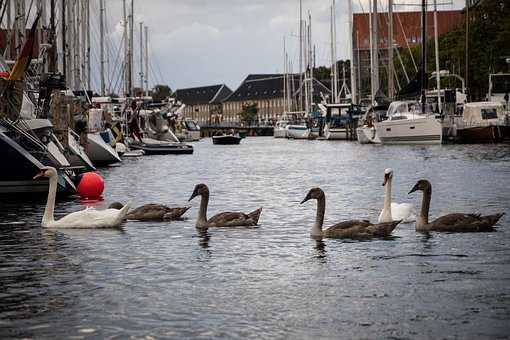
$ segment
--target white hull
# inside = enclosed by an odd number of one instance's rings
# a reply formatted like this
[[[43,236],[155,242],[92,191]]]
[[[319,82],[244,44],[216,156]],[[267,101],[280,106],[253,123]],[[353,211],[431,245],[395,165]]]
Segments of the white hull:
[[[84,166],[89,168],[95,171],[95,168],[92,162],[89,158],[85,152],[83,148],[73,136],[70,131],[68,134],[68,143],[70,151],[69,160],[72,166]]]
[[[378,136],[383,144],[442,144],[442,126],[440,122],[432,116],[431,116],[394,120],[388,120],[376,123],[375,124]]]
[[[346,140],[347,138],[347,132],[345,128],[334,128],[328,129],[330,128],[326,127],[324,133],[325,138],[328,140]]]
[[[110,145],[106,143],[98,133],[88,133],[88,148],[87,152],[90,160],[95,164],[110,164],[114,163],[121,162],[121,160],[118,154]]]
[[[376,127],[361,126],[363,127],[358,127],[356,131],[357,133],[357,138],[359,143],[362,144],[378,144],[382,143],[378,136],[377,131],[375,128]]]
[[[287,127],[287,136],[288,138],[297,139],[307,139],[310,137],[310,133],[311,133],[310,129],[304,128],[300,125],[296,126],[290,125],[288,126]]]
[[[275,127],[274,130],[274,138],[287,138],[287,132],[286,128]]]

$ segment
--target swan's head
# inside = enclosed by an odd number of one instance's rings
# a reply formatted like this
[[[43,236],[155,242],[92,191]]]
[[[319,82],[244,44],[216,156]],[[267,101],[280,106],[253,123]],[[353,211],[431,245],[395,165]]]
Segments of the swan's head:
[[[118,202],[113,202],[113,203],[109,205],[108,209],[115,209],[119,210],[123,208],[124,205],[122,203]]]
[[[34,179],[41,178],[39,177],[44,177],[49,178],[54,177],[58,175],[56,169],[52,167],[44,167],[39,170],[39,172],[32,178]]]
[[[422,180],[417,181],[417,182],[414,186],[410,191],[409,194],[410,194],[416,191],[424,191],[431,190],[431,183],[427,180],[422,179]]]
[[[302,204],[307,201],[311,199],[319,199],[324,197],[325,196],[323,190],[317,187],[318,188],[313,188],[307,193],[306,197],[302,200],[300,204]]]
[[[207,194],[209,194],[209,190],[206,184],[197,184],[195,187],[193,192],[188,201],[190,201],[197,196],[201,196]]]
[[[382,185],[383,186],[384,186],[388,183],[387,182],[391,180],[393,176],[393,169],[389,168],[386,168],[384,172],[384,181]]]

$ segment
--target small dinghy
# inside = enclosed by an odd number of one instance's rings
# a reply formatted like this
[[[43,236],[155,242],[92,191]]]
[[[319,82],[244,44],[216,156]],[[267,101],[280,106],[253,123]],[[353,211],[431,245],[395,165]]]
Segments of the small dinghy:
[[[232,145],[239,144],[242,139],[242,137],[238,134],[222,134],[224,135],[212,136],[213,144],[222,145]]]

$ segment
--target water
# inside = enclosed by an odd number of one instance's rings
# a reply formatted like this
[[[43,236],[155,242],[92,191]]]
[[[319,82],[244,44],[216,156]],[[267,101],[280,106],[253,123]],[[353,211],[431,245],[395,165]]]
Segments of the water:
[[[192,201],[187,220],[167,223],[127,222],[122,230],[42,230],[40,223],[45,203],[0,203],[0,338],[210,338],[264,339],[287,338],[470,338],[510,338],[510,217],[504,216],[495,232],[472,234],[416,234],[413,223],[398,226],[392,239],[361,242],[338,240],[315,241],[308,236],[315,216],[315,201],[299,204],[311,187],[320,186],[327,196],[326,225],[348,218],[377,218],[383,199],[382,181],[384,168],[394,168],[393,201],[420,203],[421,194],[406,195],[417,179],[428,178],[433,184],[432,217],[449,212],[510,213],[510,148],[504,145],[470,146],[373,146],[342,142],[275,140],[271,138],[247,138],[238,146],[213,146],[209,138],[195,144],[195,154],[190,156],[155,156],[125,160],[123,166],[100,170],[106,181],[105,201],[98,206],[103,207],[114,201],[133,201],[134,205],[152,202],[185,205],[196,183],[207,183],[211,189],[210,215],[225,210],[250,211],[263,206],[259,229],[215,229],[201,235],[194,227],[199,199]],[[84,208],[77,199],[56,204],[56,216]]]

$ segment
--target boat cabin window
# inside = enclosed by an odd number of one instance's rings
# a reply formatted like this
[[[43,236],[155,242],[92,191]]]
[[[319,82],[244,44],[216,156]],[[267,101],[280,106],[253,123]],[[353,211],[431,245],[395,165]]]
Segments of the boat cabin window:
[[[498,118],[496,108],[489,108],[487,109],[481,109],[481,113],[482,119],[486,120],[491,119],[496,119]]]

